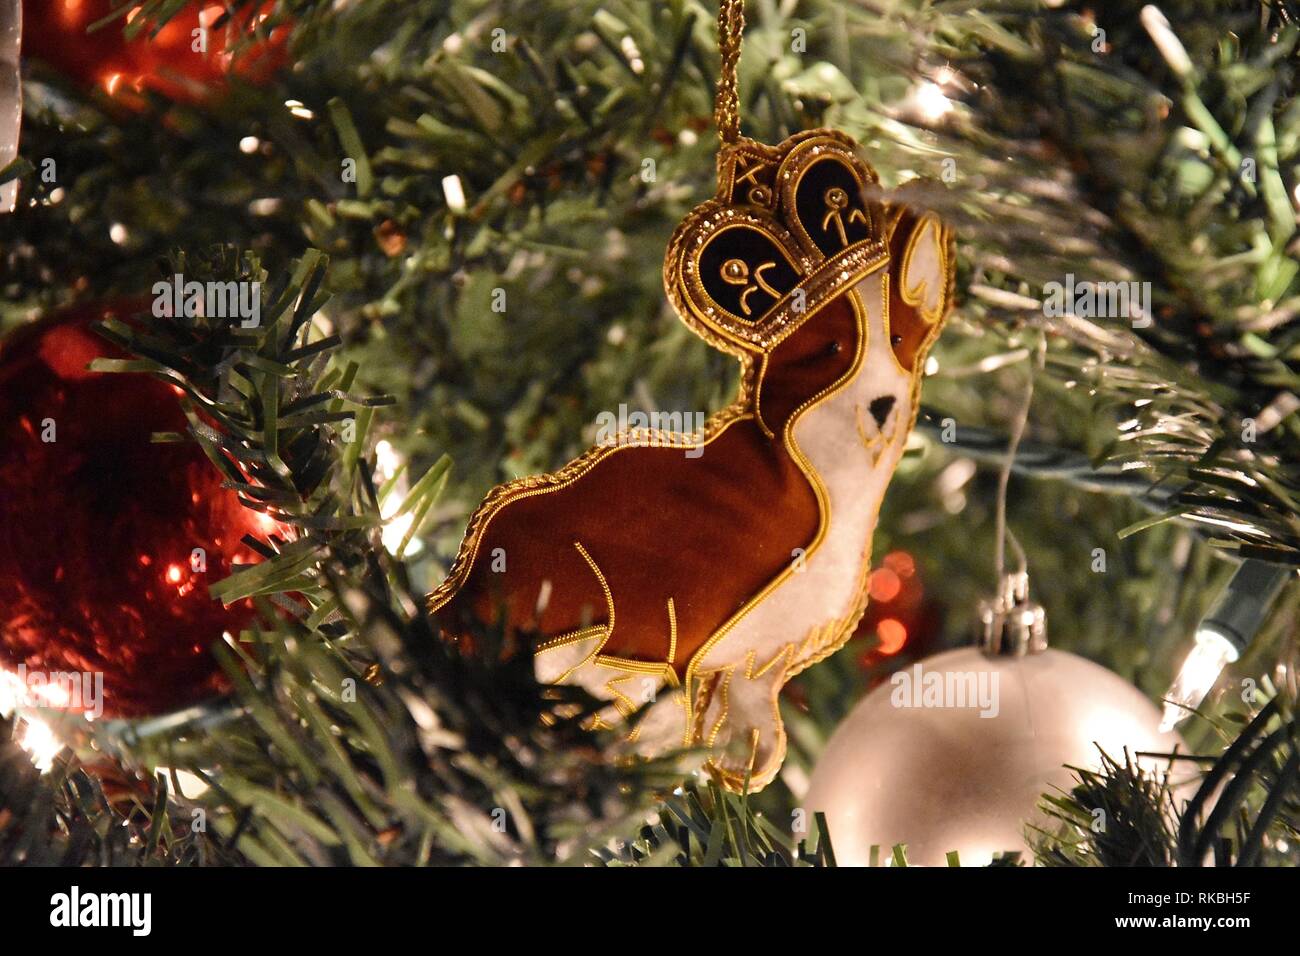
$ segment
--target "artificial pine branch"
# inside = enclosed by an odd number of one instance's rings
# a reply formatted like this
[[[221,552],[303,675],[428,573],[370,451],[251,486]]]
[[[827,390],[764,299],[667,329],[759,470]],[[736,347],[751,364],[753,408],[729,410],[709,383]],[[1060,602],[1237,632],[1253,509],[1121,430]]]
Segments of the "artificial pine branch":
[[[46,773],[38,770],[21,744],[24,734],[21,718],[0,718],[0,865],[76,866],[205,865],[239,865],[248,862],[242,856],[167,812],[168,780],[132,773],[101,759],[88,768],[67,753],[60,755]]]
[[[1142,769],[1128,753],[1122,762],[1104,753],[1100,771],[1073,768],[1078,783],[1067,793],[1045,795],[1042,809],[1059,824],[1053,829],[1034,827],[1031,834],[1038,863],[1051,866],[1217,866],[1294,865],[1300,810],[1300,752],[1295,744],[1300,725],[1281,696],[1274,696],[1253,715],[1236,715],[1241,732],[1224,731],[1231,744],[1216,759],[1175,761],[1169,777]],[[1203,764],[1192,792],[1181,767]]]
[[[1036,321],[1043,285],[1071,273],[1091,281],[1138,280],[1153,286],[1154,316],[1136,329],[1127,318],[1066,317],[1045,323],[1060,343],[1051,359],[1057,375],[1087,385],[1130,422],[1097,455],[1178,486],[1166,513],[1211,523],[1217,547],[1294,564],[1300,551],[1294,507],[1300,476],[1293,468],[1298,430],[1288,410],[1300,378],[1290,348],[1297,309],[1295,218],[1286,194],[1292,188],[1300,118],[1291,106],[1296,75],[1287,55],[1298,39],[1295,29],[1253,3],[1227,4],[1212,31],[1179,12],[1181,4],[1162,4],[1194,67],[1184,65],[1167,43],[1163,58],[1138,3],[1124,2],[1096,12],[1075,4],[1028,18],[1013,4],[987,4],[941,24],[950,60],[984,91],[940,137],[957,158],[957,169],[985,181],[978,197],[959,190],[935,197],[960,219],[974,271],[967,311],[989,323]],[[995,91],[1003,96],[998,109],[979,100]],[[1015,155],[1019,162],[998,164],[985,157]],[[1235,36],[1232,45],[1219,46],[1225,28]]]
[[[1099,772],[1084,768],[1071,768],[1078,782],[1068,793],[1044,796],[1043,810],[1061,824],[1054,832],[1039,827],[1032,830],[1038,862],[1050,866],[1173,866],[1176,849],[1171,823],[1176,813],[1173,797],[1166,781],[1143,771],[1128,752],[1120,761],[1103,752]]]
[[[465,505],[501,476],[551,467],[573,454],[594,414],[630,398],[646,406],[710,407],[726,395],[728,367],[692,349],[663,307],[657,263],[678,216],[711,189],[712,9],[695,2],[484,3],[279,1],[274,11],[295,21],[294,70],[201,107],[154,101],[137,112],[29,65],[20,173],[27,206],[0,221],[0,326],[67,299],[139,291],[153,278],[153,259],[218,243],[253,249],[276,275],[309,243],[330,251],[333,300],[324,310],[346,358],[329,360],[335,391],[394,393],[412,458],[430,469],[445,450],[458,460],[443,497],[420,505],[435,559],[453,548]],[[1297,553],[1296,334],[1295,241],[1278,198],[1293,190],[1300,131],[1287,4],[1235,1],[1208,11],[1194,0],[1160,4],[1198,69],[1178,77],[1139,22],[1139,2],[1029,9],[1022,3],[908,2],[880,7],[808,0],[793,10],[751,5],[745,131],[766,140],[826,122],[859,136],[888,185],[917,172],[943,177],[942,159],[955,159],[956,181],[925,196],[954,220],[962,237],[960,337],[948,336],[926,398],[972,424],[1009,418],[1000,363],[1014,362],[1022,327],[1047,324],[1052,343],[1033,434],[1182,489],[1170,511],[1219,522],[1218,544],[1235,552],[1293,562]],[[1054,600],[1091,613],[1053,615],[1054,642],[1080,645],[1158,688],[1171,633],[1185,637],[1211,573],[1203,549],[1167,562],[1181,539],[1163,525],[1132,524],[1128,558],[1104,534],[1126,509],[1045,488],[1011,503],[1029,525],[1084,513],[1052,547]],[[345,486],[317,517],[333,523],[280,579],[245,578],[240,594],[293,585],[281,601],[321,600],[293,639],[321,643],[359,675],[378,661],[365,640],[352,640],[331,582],[363,579],[354,551],[374,528],[337,525],[371,508],[359,443],[343,453]],[[962,519],[935,504],[944,455],[930,455],[895,485],[878,548],[940,523],[922,559],[958,578],[982,509],[976,493]],[[1116,320],[1043,320],[1042,285],[1065,276],[1152,281],[1156,326],[1137,331]],[[285,772],[254,745],[296,707],[277,698],[302,692],[287,677],[256,672],[255,691],[277,701],[265,726],[241,736],[202,725],[187,734],[221,733],[256,780]],[[960,76],[947,90],[957,108],[940,122],[926,121],[899,104],[946,65]],[[261,507],[309,519],[269,460],[265,480],[242,489]],[[1101,587],[1077,558],[1101,538],[1125,573],[1122,587]],[[293,406],[293,415],[354,413],[363,437],[372,412],[334,396],[324,405]],[[305,430],[290,457],[320,465],[335,459]],[[177,12],[180,0],[148,0],[133,30]],[[469,205],[452,210],[440,183],[460,176]],[[368,187],[339,178],[346,157],[369,169]],[[1251,156],[1261,175],[1252,193],[1231,158]],[[495,317],[487,304],[498,287],[509,295],[509,312]],[[259,446],[257,410],[234,422]],[[1295,813],[1284,799],[1269,813],[1293,826]],[[791,50],[793,29],[806,29],[808,53]],[[57,183],[37,176],[44,159],[57,161]],[[496,26],[508,33],[505,54],[488,43]],[[309,487],[331,488],[333,479],[303,471]],[[247,800],[235,830],[244,834],[254,821]],[[231,0],[232,16],[247,15],[254,0]],[[1261,425],[1255,442],[1242,439],[1245,419]],[[1094,51],[1094,24],[1106,29],[1105,50]],[[203,361],[184,372],[210,385]],[[643,68],[636,72],[623,40],[633,42]],[[1285,782],[1286,759],[1268,771]]]
[[[116,763],[91,771],[97,776],[184,770],[210,785],[199,801],[152,790],[151,829],[129,839],[138,862],[175,859],[165,832],[209,835],[253,864],[549,863],[578,858],[631,825],[648,806],[656,787],[670,786],[682,772],[671,762],[625,765],[612,756],[612,736],[583,729],[598,705],[579,690],[539,687],[529,658],[486,633],[469,648],[446,643],[432,626],[400,563],[388,560],[379,538],[379,493],[372,480],[358,415],[387,401],[352,393],[355,366],[330,360],[339,341],[315,333],[312,320],[326,300],[324,257],[311,252],[282,280],[265,285],[261,324],[250,330],[211,317],[133,315],[102,325],[104,334],[138,358],[98,362],[99,371],[153,375],[178,387],[191,424],[188,435],[157,438],[199,441],[247,506],[267,513],[277,524],[263,540],[247,539],[265,558],[210,587],[216,599],[256,598],[263,622],[233,644],[214,647],[236,689],[233,697],[157,720],[99,722],[80,726],[79,753],[110,753]],[[267,277],[255,255],[217,251],[167,266],[199,281],[264,281]],[[403,508],[423,516],[437,496],[447,467],[442,463],[414,482]]]
[[[836,865],[823,814],[817,813],[813,820],[806,820],[801,813],[793,836],[789,826],[782,828],[754,809],[746,797],[728,793],[714,783],[703,786],[692,783],[676,790],[658,808],[652,820],[641,827],[635,838],[623,840],[594,852],[608,866],[646,865],[772,867],[823,867]]]

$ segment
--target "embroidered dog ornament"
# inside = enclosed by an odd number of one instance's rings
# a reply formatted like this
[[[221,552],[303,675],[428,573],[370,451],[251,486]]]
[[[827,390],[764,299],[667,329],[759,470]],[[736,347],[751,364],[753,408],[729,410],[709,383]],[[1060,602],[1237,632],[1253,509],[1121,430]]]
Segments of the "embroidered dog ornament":
[[[769,147],[742,137],[719,153],[719,192],[687,216],[670,241],[664,266],[665,290],[683,321],[709,344],[738,358],[742,371],[738,396],[693,436],[636,429],[592,449],[554,473],[517,479],[492,490],[473,516],[449,575],[428,601],[443,632],[455,638],[476,623],[535,635],[535,671],[542,682],[578,684],[609,704],[595,722],[612,728],[642,709],[627,735],[631,747],[646,756],[683,746],[707,746],[711,771],[731,790],[762,788],[777,775],[787,745],[777,697],[790,677],[843,646],[865,610],[872,538],[881,502],[915,419],[925,357],[949,310],[953,289],[951,232],[932,214],[874,200],[876,178],[847,136],[817,129]]]

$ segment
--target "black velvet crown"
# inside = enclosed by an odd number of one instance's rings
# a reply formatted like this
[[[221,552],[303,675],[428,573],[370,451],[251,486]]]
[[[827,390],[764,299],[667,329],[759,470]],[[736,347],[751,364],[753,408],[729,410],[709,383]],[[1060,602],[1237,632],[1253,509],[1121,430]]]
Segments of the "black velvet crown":
[[[693,210],[671,238],[665,263],[665,287],[683,319],[702,337],[728,352],[767,352],[827,300],[852,285],[888,259],[883,237],[884,218],[880,205],[867,198],[878,182],[874,171],[856,155],[856,144],[844,134],[824,129],[797,134],[774,148],[744,138],[723,148],[719,156],[719,185],[716,197]]]

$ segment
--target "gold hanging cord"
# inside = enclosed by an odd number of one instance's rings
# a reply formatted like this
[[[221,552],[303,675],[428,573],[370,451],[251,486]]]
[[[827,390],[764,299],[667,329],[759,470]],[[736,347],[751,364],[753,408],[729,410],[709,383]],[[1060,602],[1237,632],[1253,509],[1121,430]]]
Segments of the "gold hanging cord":
[[[721,143],[724,147],[737,141],[740,134],[740,126],[737,70],[744,24],[744,0],[721,0],[718,21],[719,45],[721,65],[715,103],[715,119]]]

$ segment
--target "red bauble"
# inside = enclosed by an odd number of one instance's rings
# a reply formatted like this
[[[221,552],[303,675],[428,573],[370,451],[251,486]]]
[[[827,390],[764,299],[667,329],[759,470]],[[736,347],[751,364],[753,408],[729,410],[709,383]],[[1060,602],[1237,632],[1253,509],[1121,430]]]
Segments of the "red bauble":
[[[263,81],[284,62],[288,27],[278,27],[266,41],[257,41],[233,55],[240,34],[253,31],[263,13],[240,12],[221,27],[214,26],[225,11],[224,5],[187,6],[153,35],[148,29],[129,42],[122,32],[132,13],[88,34],[87,29],[122,5],[114,0],[23,0],[24,30],[22,55],[37,57],[88,86],[98,85],[112,95],[126,98],[150,89],[175,99],[198,101],[221,88],[232,73],[254,83]],[[195,51],[195,29],[206,28],[206,49]]]
[[[85,367],[97,356],[123,357],[89,326],[114,310],[108,305],[76,308],[21,328],[0,344],[0,668],[13,671],[103,673],[105,715],[134,716],[160,713],[204,699],[227,688],[210,648],[227,630],[235,634],[253,615],[249,601],[227,608],[209,596],[208,585],[229,575],[234,562],[249,563],[256,557],[241,540],[244,534],[265,535],[268,518],[242,506],[234,493],[221,487],[222,476],[194,443],[151,443],[154,431],[182,432],[188,427],[173,387],[138,373],[92,373]]]

